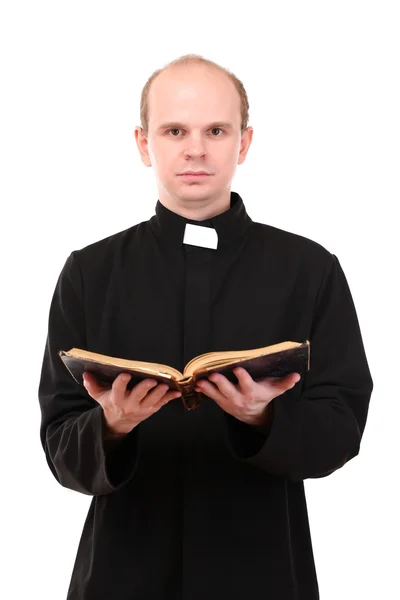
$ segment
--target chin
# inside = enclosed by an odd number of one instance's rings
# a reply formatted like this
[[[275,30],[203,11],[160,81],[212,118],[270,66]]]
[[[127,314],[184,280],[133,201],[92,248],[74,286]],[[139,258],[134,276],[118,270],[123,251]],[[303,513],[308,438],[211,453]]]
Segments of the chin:
[[[192,199],[197,199],[208,198],[215,193],[213,190],[207,189],[200,189],[198,186],[195,190],[193,185],[188,189],[181,190],[176,190],[176,196],[178,197]]]

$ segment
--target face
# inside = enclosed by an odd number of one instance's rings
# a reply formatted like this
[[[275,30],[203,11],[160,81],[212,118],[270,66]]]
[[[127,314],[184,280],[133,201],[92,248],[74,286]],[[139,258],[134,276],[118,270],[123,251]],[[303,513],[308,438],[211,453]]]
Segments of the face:
[[[167,69],[153,81],[149,94],[149,132],[146,140],[140,127],[135,128],[135,136],[143,163],[154,168],[160,201],[173,210],[189,207],[200,209],[211,205],[224,211],[229,205],[231,184],[237,165],[244,162],[252,137],[253,130],[249,127],[241,135],[240,97],[230,78],[218,70],[202,65],[191,65],[187,67],[180,66]],[[195,177],[183,176],[182,172],[189,171],[205,171],[209,175]]]

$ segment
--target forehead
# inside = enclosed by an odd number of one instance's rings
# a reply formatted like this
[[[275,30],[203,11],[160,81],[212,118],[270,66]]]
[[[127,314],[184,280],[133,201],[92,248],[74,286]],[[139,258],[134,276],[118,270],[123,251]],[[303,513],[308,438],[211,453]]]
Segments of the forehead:
[[[188,67],[179,66],[172,69],[167,69],[154,79],[150,88],[148,100],[150,121],[157,126],[161,123],[174,121],[197,124],[207,123],[219,119],[232,122],[240,121],[240,97],[231,79],[224,73],[218,70],[196,65]]]

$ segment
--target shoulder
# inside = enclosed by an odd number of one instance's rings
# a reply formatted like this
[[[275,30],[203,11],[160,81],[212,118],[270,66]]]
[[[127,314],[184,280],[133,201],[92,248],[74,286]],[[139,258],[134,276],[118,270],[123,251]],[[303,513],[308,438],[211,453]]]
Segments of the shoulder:
[[[253,229],[255,238],[259,241],[265,252],[272,254],[278,261],[294,263],[298,265],[308,266],[323,271],[331,264],[334,259],[334,255],[324,246],[318,242],[305,236],[263,223],[253,222]]]
[[[147,225],[148,221],[144,221],[128,228],[89,244],[79,249],[76,249],[71,252],[71,256],[76,263],[84,270],[88,269],[105,268],[109,265],[115,264],[116,259],[123,260],[134,248],[140,240],[147,229]]]

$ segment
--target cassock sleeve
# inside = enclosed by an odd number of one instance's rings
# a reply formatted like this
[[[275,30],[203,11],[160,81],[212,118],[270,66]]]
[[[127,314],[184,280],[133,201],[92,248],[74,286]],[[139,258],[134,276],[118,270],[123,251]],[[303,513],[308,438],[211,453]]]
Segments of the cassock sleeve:
[[[276,475],[296,481],[327,476],[332,473],[358,454],[363,433],[365,427],[373,384],[365,353],[357,315],[346,277],[336,256],[331,253],[316,300],[310,336],[311,349],[310,358],[310,369],[297,385],[302,385],[301,394],[292,389],[274,399],[269,406],[270,410],[268,422],[263,426],[255,428],[241,422],[225,413],[226,429],[228,445],[236,458]]]
[[[76,382],[67,370],[58,354],[58,350],[68,350],[74,347],[86,349],[86,333],[82,278],[76,255],[73,251],[67,259],[58,279],[50,306],[48,330],[38,392],[41,411],[40,437],[50,469],[55,477],[61,485],[85,494],[94,495],[108,494],[122,487],[132,476],[136,465],[138,426],[116,444],[105,440],[105,424],[102,407],[90,396],[84,387]]]

